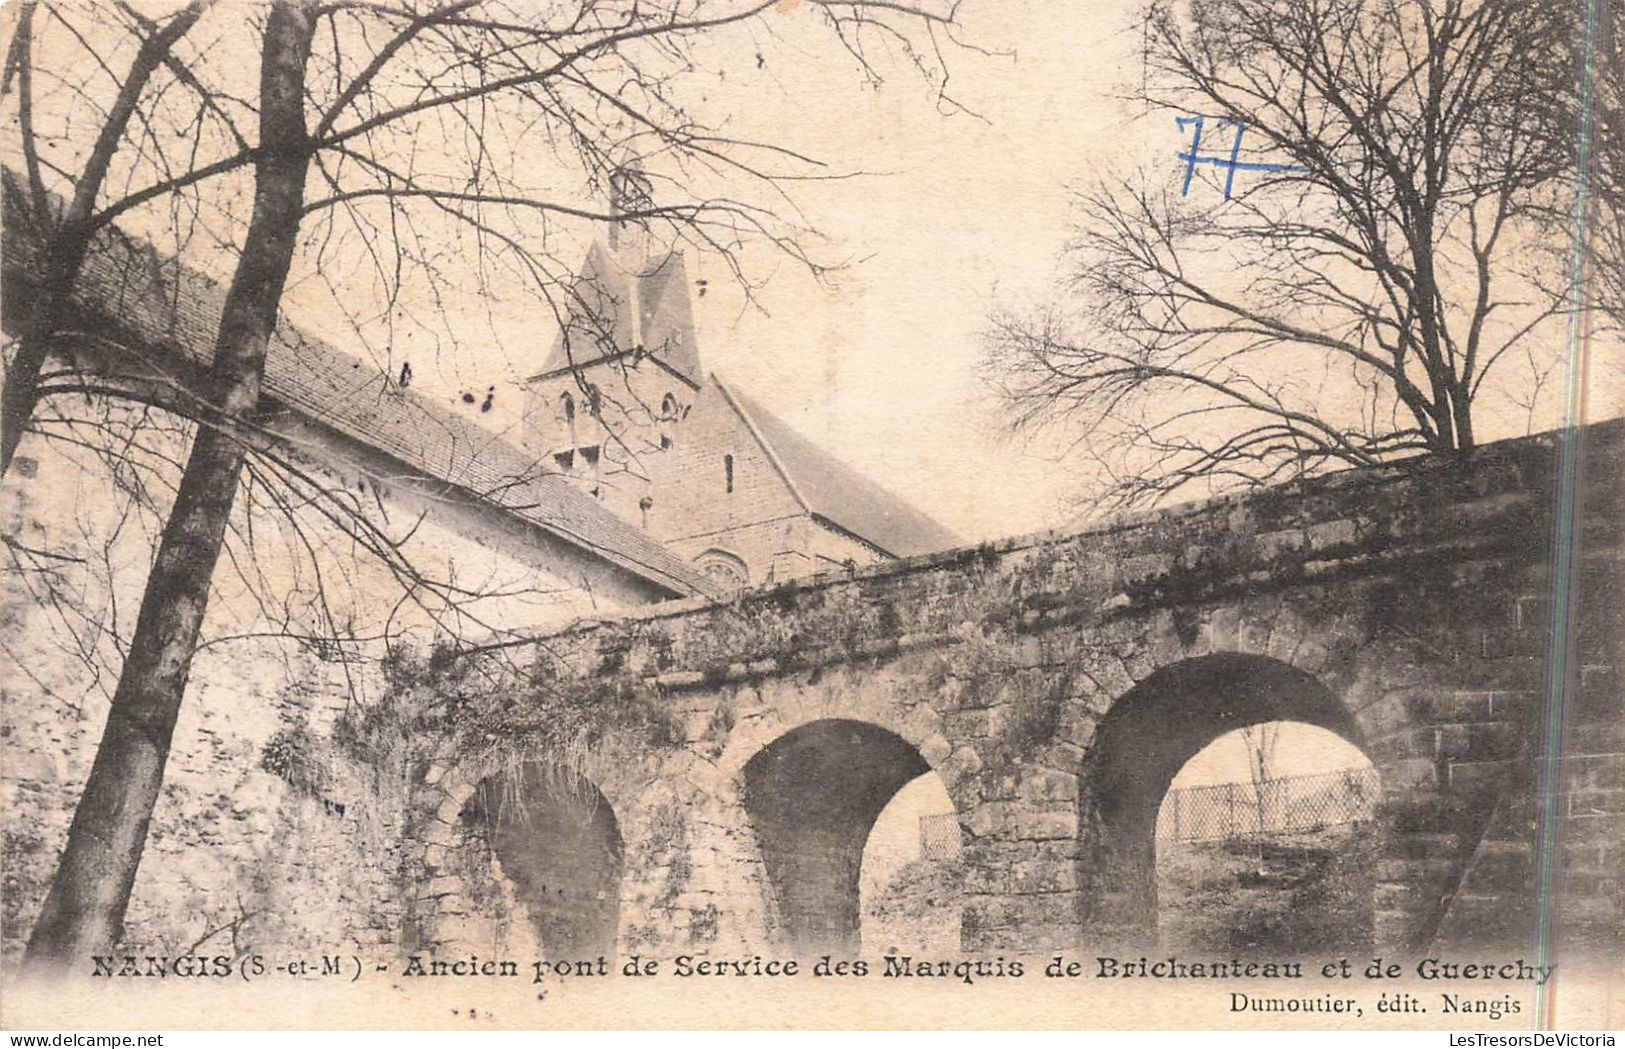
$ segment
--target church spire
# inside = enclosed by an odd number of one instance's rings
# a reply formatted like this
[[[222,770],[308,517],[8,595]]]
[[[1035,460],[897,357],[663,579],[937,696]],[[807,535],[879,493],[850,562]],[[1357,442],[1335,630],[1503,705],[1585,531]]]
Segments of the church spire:
[[[576,277],[568,318],[538,377],[626,353],[650,356],[697,387],[703,374],[695,338],[691,292],[683,253],[668,246],[656,247],[647,219],[628,217],[647,213],[652,207],[652,182],[635,157],[608,173],[610,221],[605,239],[592,245]]]

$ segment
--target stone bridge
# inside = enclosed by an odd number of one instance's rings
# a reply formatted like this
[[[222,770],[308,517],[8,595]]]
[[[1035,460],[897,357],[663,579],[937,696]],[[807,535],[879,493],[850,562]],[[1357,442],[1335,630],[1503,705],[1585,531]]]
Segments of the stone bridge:
[[[960,935],[965,952],[1149,946],[1155,943],[1154,829],[1161,798],[1181,765],[1222,733],[1280,718],[1320,726],[1359,746],[1381,775],[1373,943],[1390,950],[1487,941],[1526,945],[1536,918],[1530,901],[1539,847],[1555,848],[1562,869],[1553,913],[1567,942],[1618,943],[1624,830],[1619,665],[1622,424],[1609,422],[1580,432],[1586,494],[1571,575],[1554,579],[1551,557],[1559,441],[1550,435],[1486,446],[1465,462],[1426,461],[1335,475],[1093,525],[1073,534],[1036,536],[745,592],[721,603],[670,603],[615,621],[582,623],[538,643],[538,665],[589,703],[667,719],[667,728],[591,748],[564,774],[550,752],[446,745],[424,769],[407,853],[422,891],[411,904],[410,943],[450,947],[485,942],[522,914],[545,949],[858,950],[858,867],[875,817],[903,784],[932,769],[947,787],[962,831]],[[1542,765],[1545,732],[1562,732],[1562,760]],[[1546,695],[1557,688],[1564,717],[1548,726]]]

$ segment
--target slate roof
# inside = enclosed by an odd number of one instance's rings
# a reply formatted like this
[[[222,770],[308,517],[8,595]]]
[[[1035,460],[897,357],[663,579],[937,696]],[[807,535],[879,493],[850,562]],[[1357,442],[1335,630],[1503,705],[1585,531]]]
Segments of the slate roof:
[[[640,350],[697,386],[702,378],[693,321],[686,266],[682,253],[674,251],[646,267],[631,271],[598,241],[590,247],[573,291],[573,307],[536,380]]]
[[[279,319],[265,373],[265,397],[385,454],[430,479],[444,482],[674,593],[716,595],[717,587],[686,562],[559,476],[539,474],[535,460],[510,443],[411,390],[389,383],[371,366]],[[225,291],[204,274],[159,255],[148,244],[112,230],[99,237],[85,263],[74,297],[83,328],[99,337],[138,344],[154,355],[179,353],[195,365],[210,361]],[[5,172],[4,263],[8,307],[4,319],[8,329],[18,322],[19,295],[25,302],[38,242],[26,235],[14,209],[20,199],[12,174]]]
[[[570,342],[567,354],[565,332],[560,334],[536,379],[545,379],[610,360],[639,348],[698,387],[704,378],[695,337],[689,283],[682,253],[670,252],[661,261],[641,270],[630,270],[613,249],[596,241],[588,251],[575,292],[578,311],[567,320]],[[961,538],[906,502],[827,453],[765,409],[725,385],[714,374],[709,377],[729,405],[761,443],[803,509],[893,557],[904,557],[960,546]]]
[[[712,375],[727,402],[757,438],[803,508],[894,557],[908,557],[952,548],[963,544],[962,538],[895,494],[841,462],[766,409]]]

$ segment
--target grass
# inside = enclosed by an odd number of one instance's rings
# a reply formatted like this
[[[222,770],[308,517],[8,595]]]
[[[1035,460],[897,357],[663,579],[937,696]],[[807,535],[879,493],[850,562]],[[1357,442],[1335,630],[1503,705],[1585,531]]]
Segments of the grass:
[[[1160,842],[1158,848],[1159,939],[1163,948],[1188,951],[1217,951],[1290,957],[1362,951],[1371,947],[1376,836],[1369,823],[1272,836],[1266,839],[1213,842]]]

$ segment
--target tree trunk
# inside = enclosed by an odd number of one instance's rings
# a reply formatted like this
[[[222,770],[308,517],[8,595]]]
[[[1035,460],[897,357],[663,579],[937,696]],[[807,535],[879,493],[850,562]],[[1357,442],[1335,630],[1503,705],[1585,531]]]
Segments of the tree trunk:
[[[255,210],[225,305],[210,375],[212,403],[222,417],[201,422],[146,585],[135,631],[90,776],[75,813],[58,869],[27,947],[24,964],[33,972],[67,973],[82,967],[89,956],[107,951],[121,938],[123,921],[160,787],[187,678],[245,455],[230,432],[236,422],[251,419],[257,410],[266,355],[301,220],[308,155],[302,91],[314,22],[308,0],[276,0],[266,20],[260,90],[261,154],[256,164]]]

